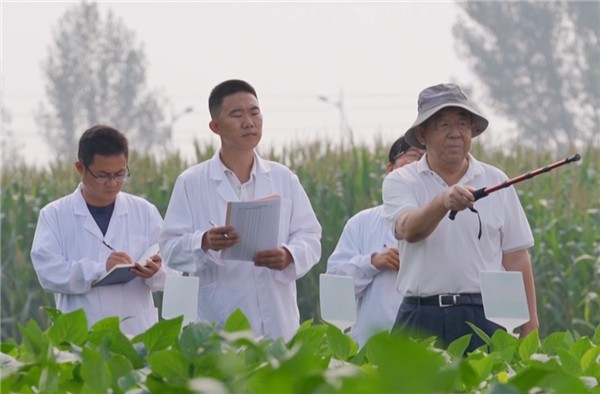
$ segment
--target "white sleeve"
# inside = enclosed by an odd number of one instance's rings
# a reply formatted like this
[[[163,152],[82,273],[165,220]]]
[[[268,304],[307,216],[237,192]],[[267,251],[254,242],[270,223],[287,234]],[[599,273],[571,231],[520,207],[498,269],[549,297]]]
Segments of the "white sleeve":
[[[359,217],[354,216],[346,224],[334,251],[328,260],[327,267],[327,273],[336,275],[351,276],[354,280],[355,294],[358,299],[373,280],[374,276],[380,271],[371,264],[371,253],[375,251],[366,250],[362,250],[361,246],[363,235],[361,229],[361,223]]]

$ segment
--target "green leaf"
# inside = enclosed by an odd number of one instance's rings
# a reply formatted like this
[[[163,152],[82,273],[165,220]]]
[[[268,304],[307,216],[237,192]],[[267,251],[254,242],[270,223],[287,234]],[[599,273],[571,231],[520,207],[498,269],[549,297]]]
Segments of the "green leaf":
[[[45,306],[39,308],[44,311],[48,314],[49,320],[50,320],[52,324],[62,313],[59,309]]]
[[[567,351],[562,349],[558,349],[557,351],[564,371],[574,376],[581,376],[582,373],[580,361],[573,355]]]
[[[83,349],[82,356],[83,354],[83,361],[81,365],[81,377],[85,383],[83,391],[94,393],[106,393],[111,383],[111,374],[108,365],[102,357],[99,351],[86,346]]]
[[[160,350],[155,352],[147,357],[148,362],[154,374],[157,374],[164,378],[168,379],[179,378],[184,381],[190,379],[190,364],[186,358],[182,353],[175,350],[170,349],[168,350]]]
[[[224,331],[229,332],[246,331],[251,330],[251,326],[249,321],[245,315],[238,307],[227,319],[224,325]]]
[[[478,385],[484,380],[489,377],[492,372],[495,363],[495,359],[493,355],[487,355],[480,359],[473,359],[475,360],[467,359],[477,374],[478,379],[475,385]]]
[[[125,376],[133,371],[133,367],[130,361],[125,357],[119,354],[113,354],[109,359],[107,364],[112,378],[112,387],[119,387],[119,379]]]
[[[120,331],[120,319],[116,316],[110,316],[99,320],[90,327],[90,332],[96,332],[100,331],[104,332],[111,331]]]
[[[520,341],[518,349],[519,355],[522,360],[529,360],[532,355],[538,352],[539,346],[539,339],[538,332],[536,329]]]
[[[179,338],[178,345],[182,353],[192,362],[197,357],[200,350],[204,351],[208,348],[215,348],[220,349],[220,339],[215,329],[214,323],[200,322],[201,323],[192,324],[185,327]]]
[[[133,338],[131,343],[143,342],[147,351],[149,354],[157,351],[165,349],[175,344],[181,331],[183,316],[179,316],[173,319],[161,320],[151,327],[145,332]]]
[[[546,337],[542,342],[542,351],[548,355],[556,355],[558,349],[568,350],[570,345],[574,342],[571,335],[567,332],[555,332]]]
[[[580,359],[586,351],[590,349],[592,346],[590,339],[586,337],[582,337],[575,341],[575,342],[569,349],[569,353],[575,357],[576,358]]]
[[[19,324],[19,329],[23,335],[23,340],[24,348],[27,349],[31,358],[39,362],[47,361],[50,354],[51,348],[50,343],[35,320],[29,320],[27,327]]]
[[[356,354],[358,350],[358,344],[349,336],[344,334],[338,327],[328,324],[327,327],[327,338],[334,357],[339,360],[347,360]]]
[[[74,311],[57,316],[48,331],[48,336],[54,345],[58,346],[64,343],[72,343],[80,346],[87,340],[88,326],[87,318],[83,309],[79,309]]]
[[[593,376],[600,380],[600,364],[598,360],[600,356],[600,346],[596,346],[589,349],[585,352],[581,358],[581,367],[584,375]]]
[[[482,330],[480,329],[475,325],[470,322],[466,322],[474,331],[485,343],[489,345],[491,341],[490,337]]]
[[[288,345],[289,348],[293,348],[295,345],[300,344],[303,348],[307,349],[314,354],[322,354],[321,348],[325,341],[325,337],[327,330],[327,325],[317,325],[315,326],[305,327],[304,329],[298,330],[294,336],[290,341]]]
[[[504,330],[496,330],[493,335],[491,341],[491,353],[497,358],[509,363],[513,362],[514,357],[518,347],[518,339]]]
[[[465,354],[465,352],[469,345],[473,334],[467,334],[455,340],[450,343],[447,349],[448,354],[449,354],[454,358],[452,359],[457,359],[462,358]]]

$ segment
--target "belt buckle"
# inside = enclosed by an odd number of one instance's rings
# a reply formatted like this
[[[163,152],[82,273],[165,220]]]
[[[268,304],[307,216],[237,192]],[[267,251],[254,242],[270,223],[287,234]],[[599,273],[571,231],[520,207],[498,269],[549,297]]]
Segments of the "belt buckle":
[[[438,301],[439,307],[446,307],[453,306],[458,304],[458,294],[442,294],[438,295]],[[448,304],[443,303],[442,298],[443,297],[449,297],[451,296],[452,298],[452,303]]]

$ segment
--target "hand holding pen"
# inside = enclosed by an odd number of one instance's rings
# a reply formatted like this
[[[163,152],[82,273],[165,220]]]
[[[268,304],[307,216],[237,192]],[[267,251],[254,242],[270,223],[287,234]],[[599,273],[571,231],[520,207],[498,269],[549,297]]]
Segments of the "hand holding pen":
[[[104,240],[101,243],[112,251],[112,252],[109,256],[106,263],[106,270],[108,271],[118,264],[134,264],[130,271],[143,278],[150,278],[161,268],[162,262],[162,257],[157,254],[146,260],[144,265],[132,260],[128,254],[124,252],[118,251]]]
[[[126,252],[118,251],[108,243],[104,240],[102,240],[102,244],[112,251],[108,258],[106,262],[106,266],[107,272],[116,265],[121,264],[129,264],[133,263],[132,259]]]
[[[233,226],[229,225],[223,226],[218,226],[210,219],[209,223],[212,227],[203,235],[202,242],[202,249],[206,251],[210,249],[217,251],[230,247],[239,242],[240,235]]]

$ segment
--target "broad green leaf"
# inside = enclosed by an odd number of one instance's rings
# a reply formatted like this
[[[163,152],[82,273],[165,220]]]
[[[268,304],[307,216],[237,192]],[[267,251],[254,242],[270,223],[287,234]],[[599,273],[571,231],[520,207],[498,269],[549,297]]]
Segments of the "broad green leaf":
[[[520,391],[514,386],[510,384],[504,384],[497,382],[493,382],[488,391],[487,390],[487,394],[521,394],[521,391]]]
[[[83,354],[83,360],[81,366],[81,377],[85,383],[84,388],[84,392],[87,391],[94,393],[106,393],[111,384],[111,375],[107,364],[98,351],[87,346],[83,348],[82,356]]]
[[[190,378],[190,363],[183,354],[175,350],[170,349],[168,350],[160,350],[155,352],[147,357],[148,362],[153,372],[167,379],[179,378],[182,380],[186,380]]]
[[[515,376],[509,379],[509,383],[513,385],[518,388],[520,392],[525,393],[529,392],[530,389],[539,385],[542,380],[547,376],[556,372],[545,368],[528,366],[516,372]]]
[[[600,324],[598,324],[595,329],[593,337],[593,340],[594,344],[600,346]]]
[[[573,355],[567,351],[562,349],[558,349],[557,351],[564,371],[574,376],[581,376],[582,372],[581,365],[578,359]]]
[[[530,360],[531,355],[537,353],[539,348],[539,339],[538,332],[536,329],[520,341],[518,349],[519,355],[522,360]]]
[[[504,330],[496,330],[493,335],[491,339],[491,354],[493,354],[495,358],[502,360],[509,363],[513,361],[518,347],[518,339]]]
[[[569,351],[569,353],[575,357],[575,358],[580,359],[586,351],[590,349],[592,346],[590,339],[586,337],[583,337],[576,340],[574,344],[570,346]]]
[[[467,334],[455,340],[450,343],[447,349],[448,354],[450,354],[454,359],[461,358],[465,355],[465,352],[469,345],[473,334]]]
[[[37,386],[41,392],[46,393],[54,393],[59,391],[59,370],[56,364],[50,363],[44,366],[41,371],[39,382]]]
[[[41,311],[42,310],[48,314],[49,320],[50,320],[52,324],[58,316],[62,315],[62,313],[59,309],[45,306],[41,307]]]
[[[120,331],[120,319],[116,316],[109,316],[111,317],[106,317],[94,323],[90,328],[90,332],[95,332],[100,331],[104,332],[109,331]]]
[[[568,350],[570,345],[574,342],[571,336],[568,332],[555,332],[546,337],[542,342],[542,351],[549,355],[553,355],[557,354],[558,349]]]
[[[183,316],[179,316],[173,319],[161,320],[151,327],[145,332],[133,338],[131,343],[143,342],[147,351],[149,354],[157,351],[165,349],[175,344],[181,332]]]
[[[224,325],[224,331],[228,332],[245,331],[249,331],[252,329],[249,321],[245,315],[241,310],[242,309],[237,308],[227,319]]]
[[[119,387],[119,379],[133,371],[133,367],[130,361],[125,357],[119,354],[113,354],[108,360],[107,364],[112,378],[112,387]]]
[[[395,333],[391,335],[387,333],[380,333],[373,336],[366,346],[368,359],[376,367],[384,385],[383,392],[433,392],[437,384],[434,378],[435,372],[446,365],[441,352],[435,352],[426,348],[400,333]]]
[[[215,329],[215,325],[213,323],[202,322],[186,326],[180,336],[178,345],[182,353],[190,360],[194,360],[200,352],[210,352],[212,348],[216,349],[220,352],[220,339]]]
[[[57,316],[48,331],[48,336],[54,345],[58,346],[64,343],[72,343],[80,346],[87,340],[88,326],[87,318],[83,309],[79,309],[74,311]]]
[[[587,350],[581,358],[581,364],[583,375],[595,376],[599,381],[600,385],[600,346],[595,346]]]
[[[353,356],[357,353],[358,349],[358,344],[350,337],[342,332],[339,328],[332,325],[328,324],[327,333],[327,337],[329,345],[332,351],[333,357],[339,360],[346,360]]]
[[[459,373],[460,379],[467,389],[467,391],[471,391],[475,387],[481,382],[480,376],[480,371],[476,370],[475,365],[483,369],[486,368],[487,363],[491,363],[491,359],[485,359],[472,361],[464,360],[459,360]],[[481,361],[484,364],[480,364]]]
[[[292,347],[298,344],[307,349],[314,354],[321,354],[321,347],[325,341],[325,335],[327,331],[327,325],[317,325],[315,326],[308,327],[298,331],[290,341],[288,345],[291,349]]]
[[[30,320],[27,326],[19,325],[19,329],[23,335],[23,343],[29,354],[29,357],[39,362],[45,362],[51,354],[51,347],[50,343],[35,320]]]
[[[477,374],[478,380],[477,385],[482,381],[489,377],[492,372],[495,362],[495,358],[491,355],[487,355],[480,359],[473,360],[467,359],[473,369]]]

